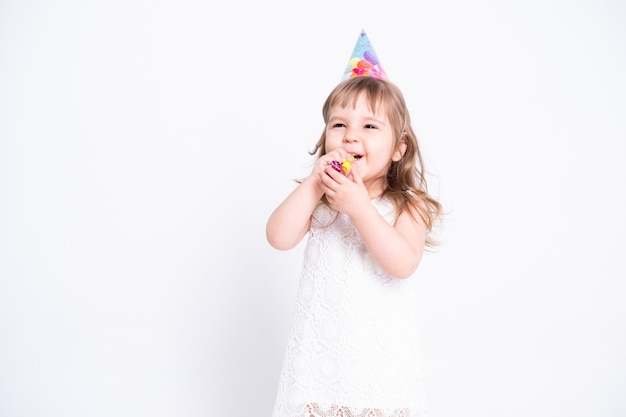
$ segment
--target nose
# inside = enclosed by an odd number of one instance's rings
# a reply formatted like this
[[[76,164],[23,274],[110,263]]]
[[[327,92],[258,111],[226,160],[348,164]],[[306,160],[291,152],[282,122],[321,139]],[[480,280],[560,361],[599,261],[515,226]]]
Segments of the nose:
[[[352,129],[346,129],[343,139],[344,142],[355,142],[359,140],[358,136],[354,130]]]

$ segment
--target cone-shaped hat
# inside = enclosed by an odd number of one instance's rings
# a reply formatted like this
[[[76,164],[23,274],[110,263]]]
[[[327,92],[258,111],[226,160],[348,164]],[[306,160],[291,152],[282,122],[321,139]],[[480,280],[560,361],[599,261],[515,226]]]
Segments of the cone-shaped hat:
[[[351,56],[344,72],[342,79],[343,80],[353,77],[362,76],[370,76],[382,79],[387,79],[387,76],[380,63],[373,47],[365,31],[363,29],[358,38]]]

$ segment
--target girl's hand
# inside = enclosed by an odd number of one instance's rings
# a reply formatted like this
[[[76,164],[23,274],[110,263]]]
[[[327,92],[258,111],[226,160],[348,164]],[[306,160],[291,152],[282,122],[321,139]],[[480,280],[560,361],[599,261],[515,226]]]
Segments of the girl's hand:
[[[353,164],[347,176],[337,171],[328,165],[323,173],[320,175],[323,188],[330,206],[334,209],[350,216],[370,202],[369,194],[359,174],[357,165]]]
[[[353,157],[341,148],[338,148],[320,157],[316,163],[313,169],[311,176],[318,177],[330,166],[331,161],[335,160],[340,162],[348,160],[352,161]]]
[[[311,182],[318,191],[319,189],[320,196],[327,190],[321,179],[326,175],[326,170],[331,169],[330,163],[334,160],[338,161],[351,160],[353,157],[341,148],[338,148],[320,157],[315,164],[310,175],[306,180],[307,182]]]

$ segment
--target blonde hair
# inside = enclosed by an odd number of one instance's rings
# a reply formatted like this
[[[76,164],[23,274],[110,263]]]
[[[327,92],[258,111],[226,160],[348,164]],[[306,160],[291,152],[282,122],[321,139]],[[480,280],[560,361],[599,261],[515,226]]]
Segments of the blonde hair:
[[[347,79],[334,88],[324,103],[322,111],[324,123],[328,123],[331,108],[337,106],[345,108],[349,105],[355,106],[360,96],[364,94],[372,112],[376,114],[378,109],[383,109],[391,124],[393,132],[394,149],[404,142],[406,147],[404,154],[399,161],[391,161],[386,176],[386,183],[381,197],[388,196],[394,203],[398,214],[406,210],[414,218],[418,214],[429,232],[442,215],[442,205],[428,193],[424,162],[419,147],[417,138],[411,126],[410,117],[402,92],[396,85],[390,82],[372,77],[362,76]],[[310,155],[318,154],[318,158],[326,154],[326,127]],[[428,236],[426,242],[427,246],[433,246],[435,242]]]

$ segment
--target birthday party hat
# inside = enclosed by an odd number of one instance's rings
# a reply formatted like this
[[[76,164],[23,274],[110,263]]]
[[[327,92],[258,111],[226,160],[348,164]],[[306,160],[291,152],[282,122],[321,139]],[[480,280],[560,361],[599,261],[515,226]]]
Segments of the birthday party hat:
[[[385,79],[387,78],[386,74],[379,62],[377,55],[365,31],[363,29],[358,38],[350,59],[347,65],[344,73],[342,79],[343,80],[353,77],[362,76],[371,76],[376,78]]]

